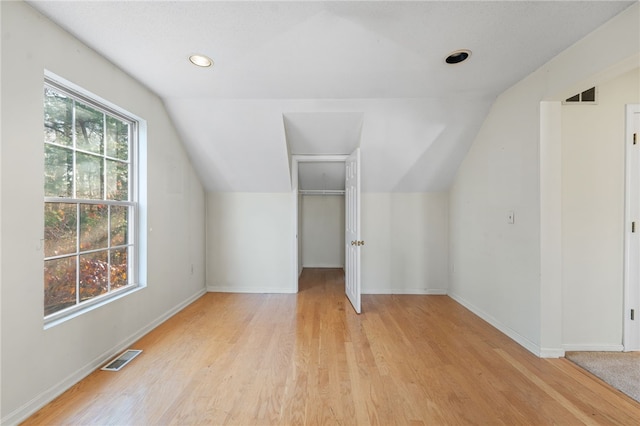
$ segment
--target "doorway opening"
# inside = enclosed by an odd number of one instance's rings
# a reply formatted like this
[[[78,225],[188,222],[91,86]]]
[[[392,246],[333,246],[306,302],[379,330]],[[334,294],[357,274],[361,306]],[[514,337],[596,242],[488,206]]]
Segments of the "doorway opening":
[[[305,265],[330,267],[343,266],[345,273],[345,292],[356,312],[360,313],[360,237],[360,152],[358,148],[350,155],[292,155],[292,216],[293,220],[292,275],[295,291],[299,292],[299,278]],[[313,234],[307,237],[316,238],[320,241],[306,241],[313,244],[304,244],[305,219],[310,226],[305,230]],[[334,232],[326,232],[327,229],[317,224],[329,225]],[[314,247],[305,259],[305,247]],[[309,262],[320,263],[316,265],[309,265]],[[330,211],[330,215],[325,214]]]
[[[344,172],[346,155],[292,155],[292,176],[294,240],[292,269],[296,293],[298,289],[298,280],[305,265],[316,267],[344,267],[344,256],[338,260],[339,254],[344,253]],[[336,243],[341,244],[338,248]]]

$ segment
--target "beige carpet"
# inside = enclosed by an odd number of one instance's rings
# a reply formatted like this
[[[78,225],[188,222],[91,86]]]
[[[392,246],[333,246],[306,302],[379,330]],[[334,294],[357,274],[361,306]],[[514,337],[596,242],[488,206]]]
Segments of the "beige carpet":
[[[639,402],[640,402],[640,352],[567,352],[564,356],[568,359]]]

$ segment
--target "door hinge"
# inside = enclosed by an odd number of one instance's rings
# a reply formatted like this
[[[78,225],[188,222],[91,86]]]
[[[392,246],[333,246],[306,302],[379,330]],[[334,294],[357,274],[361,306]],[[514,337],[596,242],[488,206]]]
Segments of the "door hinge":
[[[631,232],[634,233],[635,233],[636,223],[637,222],[632,222],[631,227]]]
[[[635,133],[633,135],[633,145],[636,145],[637,143],[637,135],[639,134]]]
[[[634,320],[634,309],[629,310],[631,311],[630,314],[630,319],[633,320]]]

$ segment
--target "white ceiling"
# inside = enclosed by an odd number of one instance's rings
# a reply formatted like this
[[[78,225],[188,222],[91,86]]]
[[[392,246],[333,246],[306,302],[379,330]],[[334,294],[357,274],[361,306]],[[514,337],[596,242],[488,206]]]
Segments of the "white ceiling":
[[[296,1],[275,2],[161,1],[29,1],[29,3],[161,96],[208,191],[282,192],[290,189],[288,156],[293,152],[340,154],[360,145],[363,162],[363,189],[369,191],[423,191],[447,189],[471,142],[496,96],[632,3],[612,1],[516,1],[330,2]],[[468,62],[453,66],[444,64],[446,54],[462,47],[474,51]],[[198,69],[186,59],[193,52],[206,54],[216,62],[212,68]]]

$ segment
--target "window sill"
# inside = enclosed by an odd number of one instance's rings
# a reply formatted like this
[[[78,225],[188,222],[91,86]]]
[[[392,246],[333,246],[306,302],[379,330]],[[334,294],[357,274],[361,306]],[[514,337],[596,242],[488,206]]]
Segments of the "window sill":
[[[44,319],[44,331],[91,311],[124,297],[146,288],[146,285],[139,284],[115,293],[101,297],[81,305],[70,308],[66,311],[59,312]]]

